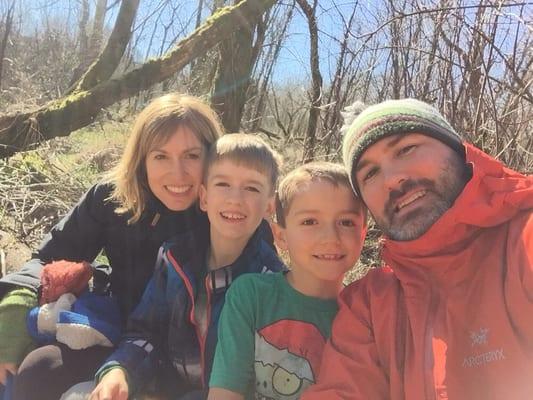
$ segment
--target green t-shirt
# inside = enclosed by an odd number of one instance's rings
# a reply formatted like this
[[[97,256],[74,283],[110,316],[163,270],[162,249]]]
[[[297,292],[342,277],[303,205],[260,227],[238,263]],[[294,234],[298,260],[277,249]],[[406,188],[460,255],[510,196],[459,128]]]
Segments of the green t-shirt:
[[[304,390],[315,381],[319,371],[323,348],[331,330],[331,325],[337,311],[337,304],[335,300],[324,300],[303,295],[290,286],[282,272],[272,274],[246,274],[234,282],[227,293],[224,307],[220,316],[217,347],[210,379],[210,387],[219,387],[243,394],[248,399],[270,399],[291,400],[298,399]]]

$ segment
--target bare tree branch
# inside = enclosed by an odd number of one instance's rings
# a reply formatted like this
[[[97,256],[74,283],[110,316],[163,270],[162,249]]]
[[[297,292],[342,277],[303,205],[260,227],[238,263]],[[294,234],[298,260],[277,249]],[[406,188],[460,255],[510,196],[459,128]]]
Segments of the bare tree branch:
[[[123,0],[120,8],[114,28],[109,38],[106,46],[98,58],[80,80],[76,87],[75,91],[83,91],[91,88],[99,83],[109,79],[116,69],[122,57],[131,37],[132,27],[140,0]]]
[[[177,44],[173,50],[162,57],[150,61],[118,78],[110,79],[99,84],[89,90],[76,92],[70,96],[52,102],[37,111],[0,117],[0,157],[5,157],[26,149],[39,142],[59,136],[66,136],[71,132],[91,123],[100,110],[118,101],[132,96],[145,89],[170,77],[208,49],[212,47],[273,5],[276,0],[245,0],[234,6],[224,7],[218,11],[189,36]]]
[[[533,5],[533,2],[524,2],[520,3],[513,3],[507,4],[503,3],[493,4],[482,4],[466,6],[457,6],[443,7],[420,10],[414,12],[408,13],[399,13],[392,18],[379,25],[377,28],[370,32],[365,33],[357,36],[353,35],[354,39],[361,39],[376,34],[388,25],[397,20],[413,16],[425,14],[437,13],[445,11],[451,11],[472,9],[485,8],[493,8],[498,9],[502,8],[522,6]]]

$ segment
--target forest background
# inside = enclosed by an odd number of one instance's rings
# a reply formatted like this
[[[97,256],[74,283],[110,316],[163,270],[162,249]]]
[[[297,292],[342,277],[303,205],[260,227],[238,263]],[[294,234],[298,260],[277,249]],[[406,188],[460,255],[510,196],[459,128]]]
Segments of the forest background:
[[[217,109],[228,132],[242,131],[260,134],[285,155],[285,169],[315,159],[340,161],[342,109],[357,100],[373,103],[392,98],[414,97],[436,105],[466,139],[514,169],[527,173],[533,172],[533,45],[533,2],[515,1],[419,0],[188,0],[0,0],[0,262],[4,273],[24,263],[47,231],[65,214],[87,188],[114,164],[125,142],[135,114],[155,96],[172,91],[191,93],[207,100]],[[349,279],[359,276],[370,266],[379,264],[379,231],[372,226],[363,256]]]

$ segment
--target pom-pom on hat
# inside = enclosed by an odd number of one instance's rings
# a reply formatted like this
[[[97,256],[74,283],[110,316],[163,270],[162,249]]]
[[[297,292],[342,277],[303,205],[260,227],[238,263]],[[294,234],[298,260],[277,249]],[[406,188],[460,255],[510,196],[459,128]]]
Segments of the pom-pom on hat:
[[[390,100],[364,108],[363,104],[359,101],[346,108],[342,114],[345,120],[345,124],[341,130],[344,134],[343,147],[343,158],[353,189],[359,194],[354,175],[354,170],[361,156],[368,147],[385,137],[405,133],[418,133],[430,136],[443,142],[458,152],[464,158],[464,148],[462,144],[462,139],[459,135],[437,109],[424,102],[414,99],[403,99],[401,100]]]
[[[41,305],[56,301],[63,293],[71,293],[77,296],[83,293],[86,288],[88,282],[92,276],[92,268],[90,263],[84,261],[80,262],[75,262],[63,260],[58,260],[45,265],[41,274],[40,301]]]

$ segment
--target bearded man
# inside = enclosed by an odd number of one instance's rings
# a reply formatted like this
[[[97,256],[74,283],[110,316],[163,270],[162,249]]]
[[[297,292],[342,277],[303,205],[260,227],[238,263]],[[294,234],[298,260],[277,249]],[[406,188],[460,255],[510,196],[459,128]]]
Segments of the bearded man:
[[[464,142],[439,112],[428,104],[412,99],[388,101],[366,108],[347,126],[343,146],[344,161],[356,194],[361,197],[386,237],[382,253],[385,267],[370,270],[364,278],[347,287],[340,296],[340,310],[333,326],[332,336],[326,348],[318,382],[303,395],[302,400],[328,399],[372,400],[481,399],[532,399],[533,392],[533,177],[515,172],[468,143]]]

